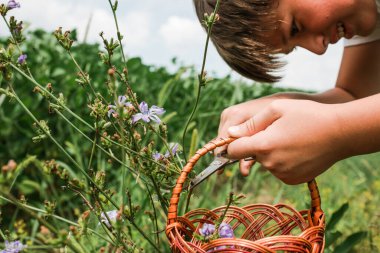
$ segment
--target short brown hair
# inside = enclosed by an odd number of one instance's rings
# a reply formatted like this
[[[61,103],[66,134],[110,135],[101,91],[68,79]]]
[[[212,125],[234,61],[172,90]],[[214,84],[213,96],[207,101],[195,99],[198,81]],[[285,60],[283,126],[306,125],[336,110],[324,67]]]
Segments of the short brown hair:
[[[279,61],[277,51],[266,43],[265,40],[269,34],[275,30],[277,24],[274,12],[275,8],[275,0],[220,0],[220,4],[218,12],[219,19],[214,25],[212,29],[211,38],[218,52],[230,67],[245,77],[258,81],[265,82],[275,82],[279,80],[279,76],[274,75],[274,72],[280,68],[283,64]],[[205,28],[204,19],[205,13],[209,14],[213,13],[216,4],[216,0],[193,0],[198,18]]]

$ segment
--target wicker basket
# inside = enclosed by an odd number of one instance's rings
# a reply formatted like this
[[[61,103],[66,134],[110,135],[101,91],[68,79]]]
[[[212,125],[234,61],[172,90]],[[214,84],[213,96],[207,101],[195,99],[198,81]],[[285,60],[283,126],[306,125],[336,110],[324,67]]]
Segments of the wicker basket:
[[[220,207],[212,210],[202,209],[197,209],[189,212],[182,216],[177,216],[178,204],[183,186],[188,175],[196,163],[202,156],[218,147],[228,144],[234,140],[230,138],[211,141],[207,144],[194,155],[184,167],[173,191],[168,212],[168,218],[166,232],[172,248],[172,252],[194,252],[198,253],[221,252],[245,252],[268,253],[290,252],[315,253],[323,252],[324,246],[324,233],[325,227],[324,214],[321,208],[321,202],[317,186],[315,180],[308,183],[311,197],[311,210],[297,211],[288,205],[280,204],[275,205],[259,204],[254,204],[243,207],[229,206],[223,222],[229,225],[233,230],[234,234],[234,238],[222,238],[206,241],[202,241],[197,239],[193,234],[200,234],[200,229],[206,224],[214,224],[224,212],[226,207]]]

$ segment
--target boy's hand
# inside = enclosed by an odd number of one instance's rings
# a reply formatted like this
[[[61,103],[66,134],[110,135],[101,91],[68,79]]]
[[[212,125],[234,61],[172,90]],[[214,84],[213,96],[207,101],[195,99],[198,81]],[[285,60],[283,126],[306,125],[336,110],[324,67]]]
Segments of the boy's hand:
[[[282,98],[284,98],[284,94],[277,94],[275,95],[269,96],[235,105],[225,109],[222,114],[221,117],[218,132],[218,138],[225,137],[229,137],[228,129],[229,127],[238,125],[245,122],[271,103],[275,100]],[[242,176],[247,176],[252,166],[254,165],[255,161],[244,161],[242,158],[239,165]],[[220,153],[228,147],[224,146],[225,147],[220,147],[215,150],[215,154]],[[218,174],[222,173],[222,170],[217,172]]]
[[[274,101],[243,123],[234,127],[229,128],[227,136],[238,137],[237,140],[228,145],[228,153],[230,158],[239,159],[254,156],[261,165],[287,184],[296,184],[306,182],[312,179],[327,169],[337,161],[346,157],[348,155],[343,153],[345,149],[344,138],[336,114],[336,105],[323,104],[307,100],[300,100],[282,99]],[[221,131],[225,131],[224,124]]]

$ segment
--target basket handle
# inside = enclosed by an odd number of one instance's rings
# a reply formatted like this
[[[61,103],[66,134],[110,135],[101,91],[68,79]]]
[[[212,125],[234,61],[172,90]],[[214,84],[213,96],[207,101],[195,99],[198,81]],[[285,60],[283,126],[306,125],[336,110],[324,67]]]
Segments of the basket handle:
[[[203,156],[209,152],[214,150],[215,148],[223,146],[233,142],[236,138],[222,138],[213,140],[208,143],[202,148],[197,151],[188,161],[186,165],[184,166],[180,175],[173,190],[169,205],[167,219],[168,217],[168,225],[175,223],[178,215],[178,205],[183,186],[189,174],[192,170],[198,160]],[[321,201],[319,192],[315,178],[308,183],[308,187],[310,192],[311,200],[311,207],[310,211],[313,224],[316,225],[318,224],[320,218],[323,214],[321,207]]]

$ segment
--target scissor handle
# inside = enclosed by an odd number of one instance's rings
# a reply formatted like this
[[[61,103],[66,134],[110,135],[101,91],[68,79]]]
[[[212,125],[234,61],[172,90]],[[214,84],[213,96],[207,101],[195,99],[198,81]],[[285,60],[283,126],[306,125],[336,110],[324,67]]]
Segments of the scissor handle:
[[[208,143],[202,148],[196,151],[196,152],[189,160],[185,166],[184,166],[180,175],[173,190],[168,210],[167,221],[168,225],[175,223],[178,215],[178,205],[183,186],[189,174],[192,170],[195,165],[200,158],[209,152],[214,150],[215,148],[223,146],[229,144],[235,140],[235,138],[222,138],[213,140]],[[310,210],[312,221],[314,225],[318,225],[319,219],[323,213],[321,209],[321,201],[319,192],[315,178],[308,183],[308,187],[310,192],[311,200],[311,208]]]

